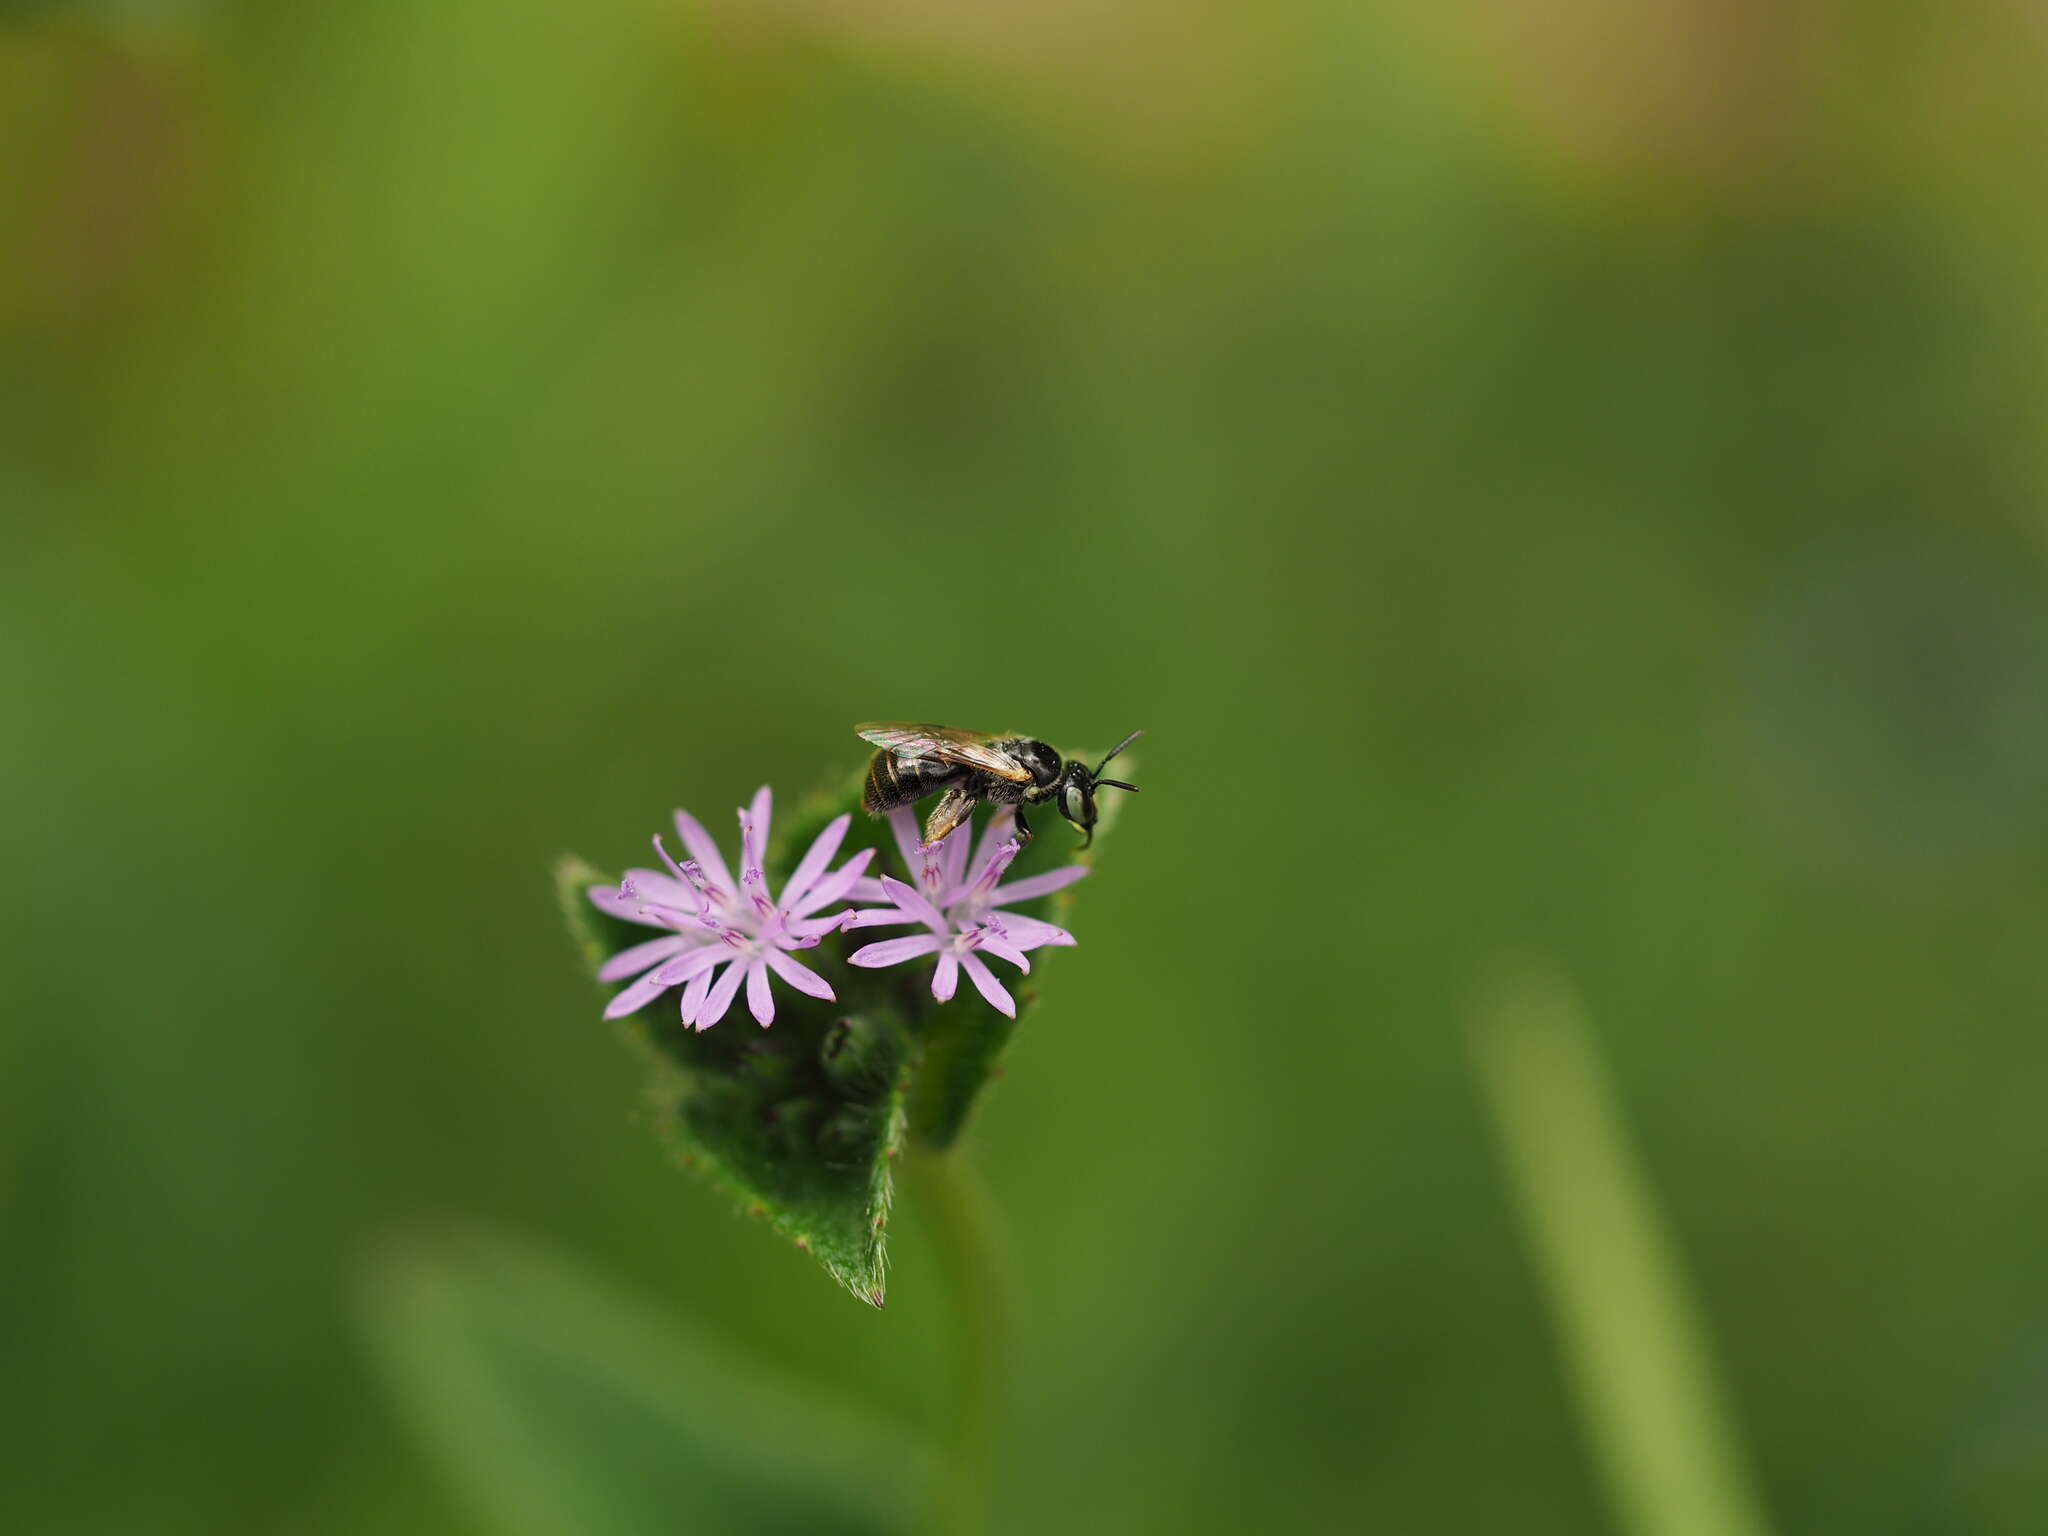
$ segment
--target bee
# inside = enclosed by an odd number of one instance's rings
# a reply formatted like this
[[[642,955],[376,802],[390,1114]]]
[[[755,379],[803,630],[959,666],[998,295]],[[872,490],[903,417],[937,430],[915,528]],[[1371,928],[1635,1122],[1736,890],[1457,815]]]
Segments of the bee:
[[[987,733],[928,723],[872,722],[855,726],[856,734],[878,746],[869,764],[862,805],[872,816],[913,803],[936,791],[944,791],[924,823],[925,848],[935,847],[968,817],[977,801],[1017,806],[1016,825],[1025,841],[1032,836],[1021,807],[1053,800],[1060,814],[1087,834],[1083,847],[1090,845],[1097,818],[1094,795],[1099,786],[1136,792],[1136,785],[1102,777],[1102,769],[1143,732],[1134,730],[1092,769],[1079,760],[1063,763],[1060,754],[1042,741],[1020,735]]]

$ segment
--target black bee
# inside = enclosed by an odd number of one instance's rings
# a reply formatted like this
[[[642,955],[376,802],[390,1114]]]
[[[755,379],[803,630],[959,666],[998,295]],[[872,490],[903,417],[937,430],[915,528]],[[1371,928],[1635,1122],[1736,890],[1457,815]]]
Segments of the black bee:
[[[935,846],[965,820],[978,801],[1017,806],[1016,826],[1025,840],[1032,835],[1020,807],[1055,799],[1060,814],[1088,834],[1082,846],[1090,845],[1097,816],[1093,792],[1103,786],[1135,791],[1134,785],[1101,777],[1103,767],[1143,732],[1133,731],[1092,770],[1079,760],[1063,764],[1060,755],[1044,742],[1024,736],[995,734],[925,723],[873,722],[855,726],[857,734],[879,747],[869,765],[863,799],[864,808],[875,816],[943,790],[924,827],[925,846]]]

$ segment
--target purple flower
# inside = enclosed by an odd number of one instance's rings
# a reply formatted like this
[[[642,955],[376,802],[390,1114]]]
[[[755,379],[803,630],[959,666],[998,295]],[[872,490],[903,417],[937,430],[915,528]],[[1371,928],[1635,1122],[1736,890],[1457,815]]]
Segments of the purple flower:
[[[1014,814],[1006,806],[991,814],[972,857],[968,852],[969,836],[959,832],[931,850],[919,843],[915,820],[907,807],[893,812],[890,822],[907,868],[918,871],[918,888],[889,876],[859,882],[855,899],[885,897],[897,905],[856,911],[849,926],[867,927],[922,923],[928,932],[869,944],[848,957],[851,964],[870,968],[887,966],[929,955],[937,957],[931,992],[942,1003],[953,998],[961,969],[991,1006],[1014,1019],[1016,1002],[982,957],[983,952],[1030,971],[1026,951],[1047,945],[1070,946],[1077,942],[1066,931],[1050,923],[1000,908],[1052,894],[1088,874],[1087,866],[1071,865],[1004,884],[998,883],[1022,847],[1014,832]]]
[[[825,870],[845,838],[851,818],[842,814],[820,833],[784,885],[778,902],[769,899],[761,863],[772,815],[771,792],[765,785],[738,815],[742,836],[741,879],[733,881],[713,840],[695,819],[679,809],[675,814],[676,831],[691,857],[678,865],[656,834],[654,845],[668,872],[632,869],[618,888],[592,887],[587,894],[596,907],[626,921],[666,930],[665,934],[612,955],[598,974],[606,982],[638,976],[611,1000],[604,1017],[615,1018],[634,1012],[667,988],[683,985],[679,1008],[684,1024],[702,1030],[722,1020],[744,982],[749,1010],[764,1028],[773,1022],[775,1009],[769,981],[770,972],[803,994],[829,1001],[835,996],[826,980],[788,952],[815,946],[828,933],[851,922],[852,912],[815,915],[852,893],[874,852],[866,849],[829,874]]]

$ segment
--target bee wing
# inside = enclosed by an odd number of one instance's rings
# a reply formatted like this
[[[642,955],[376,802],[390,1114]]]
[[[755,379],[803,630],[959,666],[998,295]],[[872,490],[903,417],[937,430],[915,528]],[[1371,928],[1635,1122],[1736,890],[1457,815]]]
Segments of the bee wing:
[[[1012,758],[993,749],[989,743],[997,738],[987,733],[928,723],[902,722],[869,722],[854,727],[858,735],[902,758],[932,760],[976,768],[1015,782],[1029,781],[1031,773]]]

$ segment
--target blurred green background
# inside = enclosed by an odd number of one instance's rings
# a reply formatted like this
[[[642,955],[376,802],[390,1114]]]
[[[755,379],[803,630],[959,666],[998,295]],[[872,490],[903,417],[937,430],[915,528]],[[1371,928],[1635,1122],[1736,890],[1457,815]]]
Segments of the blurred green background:
[[[943,1306],[913,1223],[879,1315],[666,1162],[552,908],[546,868],[563,848],[620,865],[677,804],[719,820],[764,778],[789,795],[859,760],[854,720],[926,717],[1099,745],[1144,725],[1143,785],[1075,913],[1079,936],[982,1109],[971,1148],[1004,1210],[1020,1308],[999,1532],[1609,1531],[1459,1026],[1490,956],[1534,948],[1572,978],[1693,1281],[1766,1503],[1785,1532],[2048,1531],[2048,964],[2048,440],[2040,426],[2048,375],[2048,24],[2030,4],[1397,5],[851,0],[131,4],[12,7],[0,31],[0,837],[0,1488],[19,1532],[429,1532],[480,1528],[393,1411],[357,1325],[384,1252],[459,1223],[517,1234],[687,1327],[913,1433],[943,1428]]]

